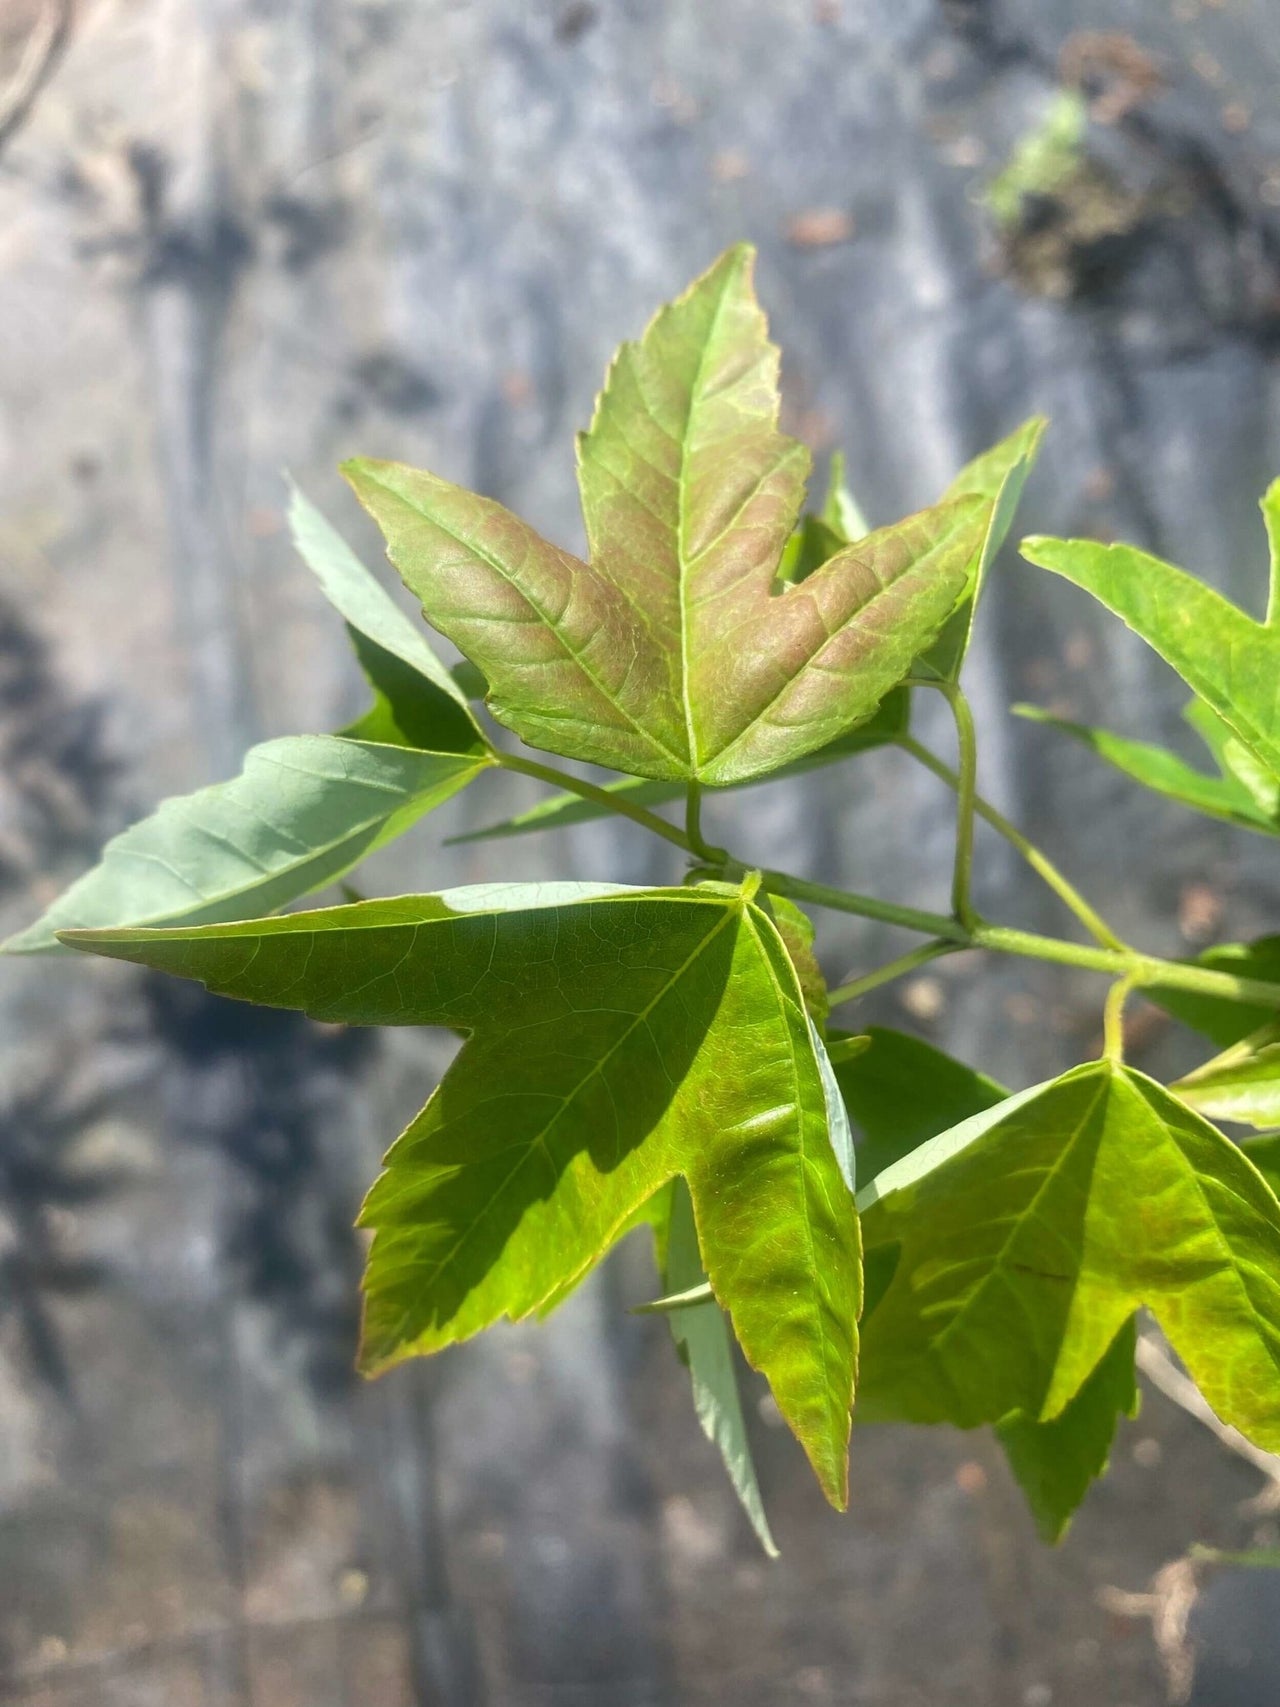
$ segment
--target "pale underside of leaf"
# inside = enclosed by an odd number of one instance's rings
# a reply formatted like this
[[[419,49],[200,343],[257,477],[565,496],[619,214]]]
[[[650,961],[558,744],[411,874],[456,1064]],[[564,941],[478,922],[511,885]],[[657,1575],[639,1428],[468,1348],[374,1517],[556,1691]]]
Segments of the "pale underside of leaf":
[[[265,914],[332,881],[470,781],[487,762],[482,756],[430,753],[327,736],[282,737],[251,750],[238,777],[162,803],[155,813],[108,842],[99,864],[70,887],[36,923],[3,945],[10,954],[56,950],[58,930],[179,923],[201,924]]]
[[[350,626],[420,674],[440,693],[451,699],[470,720],[466,698],[441,660],[437,657],[420,626],[399,607],[323,515],[290,480],[289,524],[294,545],[329,599]]]
[[[776,1557],[778,1552],[763,1505],[743,1414],[727,1318],[713,1298],[704,1303],[672,1311],[668,1319],[679,1353],[689,1369],[696,1412],[705,1436],[718,1450],[740,1502],[767,1556]],[[673,1189],[664,1268],[664,1289],[675,1295],[702,1285],[706,1278],[699,1251],[691,1201],[682,1180],[676,1180]]]
[[[1258,1129],[1280,1128],[1280,1040],[1276,1040],[1276,1026],[1267,1027],[1267,1041],[1237,1047],[1171,1085],[1169,1090],[1208,1119],[1251,1126]]]

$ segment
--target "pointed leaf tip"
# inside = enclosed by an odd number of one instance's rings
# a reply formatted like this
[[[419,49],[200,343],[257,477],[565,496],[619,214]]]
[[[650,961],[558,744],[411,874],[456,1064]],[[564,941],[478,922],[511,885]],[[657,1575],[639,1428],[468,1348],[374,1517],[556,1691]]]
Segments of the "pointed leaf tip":
[[[803,500],[810,453],[779,430],[778,355],[751,285],[752,250],[743,244],[727,251],[673,303],[658,312],[639,341],[620,348],[579,449],[579,475],[591,562],[586,565],[543,539],[503,507],[423,472],[356,459],[343,470],[387,537],[391,558],[432,622],[483,671],[492,714],[531,744],[648,779],[727,786],[769,774],[830,744],[870,715],[944,626],[981,557],[989,500],[946,505],[874,534],[824,563],[783,596],[775,596],[775,578]]]
[[[351,1024],[434,1024],[468,1035],[440,1087],[392,1149],[360,1215],[374,1236],[366,1277],[362,1368],[371,1373],[468,1337],[500,1319],[534,1315],[583,1275],[674,1175],[688,1179],[706,1272],[749,1362],[763,1373],[830,1500],[843,1504],[861,1296],[857,1215],[833,1146],[826,1082],[796,976],[772,922],[736,888],[637,890],[605,885],[486,885],[195,929],[100,933],[75,945],[199,980],[214,992]]]

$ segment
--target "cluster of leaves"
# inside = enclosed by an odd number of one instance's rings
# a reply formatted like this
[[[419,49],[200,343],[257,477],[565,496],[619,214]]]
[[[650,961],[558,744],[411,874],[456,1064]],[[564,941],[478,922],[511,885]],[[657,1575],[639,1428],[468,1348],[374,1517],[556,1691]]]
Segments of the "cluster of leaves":
[[[732,249],[617,356],[577,456],[589,555],[580,562],[494,502],[397,463],[354,461],[344,470],[427,618],[467,659],[454,671],[300,493],[291,505],[295,542],[346,622],[375,702],[342,732],[271,741],[249,753],[241,776],[165,805],[107,846],[100,863],[6,948],[12,954],[75,947],[198,980],[216,993],[347,1024],[449,1026],[467,1039],[452,1068],[392,1149],[361,1213],[370,1230],[361,1367],[374,1373],[509,1319],[546,1314],[634,1227],[650,1228],[676,1345],[691,1372],[696,1407],[766,1547],[772,1545],[746,1441],[733,1345],[761,1372],[832,1502],[846,1503],[851,1417],[859,1417],[995,1426],[1046,1534],[1057,1535],[1107,1457],[1117,1417],[1135,1409],[1134,1319],[1152,1310],[1213,1407],[1262,1446],[1280,1450],[1280,1161],[1266,1129],[1280,1121],[1280,940],[1213,950],[1196,965],[1170,965],[1126,947],[974,789],[972,727],[958,683],[982,581],[1008,529],[1043,426],[1033,421],[966,468],[934,508],[870,532],[836,470],[822,508],[802,515],[809,453],[778,430],[778,359],[753,292],[749,250]],[[1225,1052],[1169,1089],[1126,1066],[1113,1017],[1106,1057],[1017,1094],[901,1032],[838,1032],[828,1014],[895,970],[828,992],[797,896],[933,933],[904,966],[956,945],[1044,953],[1146,988]],[[702,840],[700,791],[774,779],[894,742],[922,755],[910,732],[911,694],[937,688],[955,708],[960,745],[958,795],[955,915],[933,915],[750,868]],[[1181,786],[1176,761],[1089,739],[1164,792],[1257,829],[1280,784],[1279,626],[1255,624],[1198,582],[1129,550],[1038,539],[1026,555],[1083,585],[1143,634],[1186,678],[1224,776]],[[687,850],[692,868],[680,887],[509,883],[284,912],[493,768],[532,773],[558,790],[533,811],[481,833],[509,837],[616,810]],[[1097,940],[1095,947],[988,927],[972,910],[966,878],[975,811],[1021,846]],[[619,773],[606,787],[527,758],[484,732],[478,701],[528,745]],[[1261,1135],[1236,1144],[1210,1118],[1253,1124]],[[684,828],[651,809],[684,800]]]

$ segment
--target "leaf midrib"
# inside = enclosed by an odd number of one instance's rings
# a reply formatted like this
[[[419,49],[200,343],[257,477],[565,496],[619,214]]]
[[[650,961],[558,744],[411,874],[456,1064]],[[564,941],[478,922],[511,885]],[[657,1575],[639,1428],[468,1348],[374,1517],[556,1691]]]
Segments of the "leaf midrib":
[[[465,551],[477,557],[522,599],[546,631],[551,634],[601,696],[648,746],[681,766],[688,761],[635,719],[607,688],[579,651],[572,645],[560,626],[531,594],[528,589],[516,581],[503,564],[477,541],[466,539],[437,517],[428,513],[365,465],[363,473],[412,514],[437,529]],[[572,560],[585,571],[589,567],[578,560]]]
[[[554,1169],[554,1164],[546,1145],[547,1134],[581,1093],[586,1085],[597,1076],[660,1002],[666,998],[731,921],[742,916],[743,909],[736,905],[724,905],[724,914],[648,1004],[634,1016],[615,1042],[598,1060],[594,1061],[566,1095],[560,1098],[556,1111],[522,1148],[516,1163],[487,1199],[476,1217],[459,1236],[450,1250],[437,1260],[423,1284],[430,1285],[446,1270],[506,1192],[538,1148]],[[604,1244],[634,1211],[636,1203],[629,1203],[621,1213],[617,1222],[605,1237]],[[411,1305],[403,1316],[391,1340],[400,1341],[414,1311]],[[563,1275],[548,1291],[529,1305],[528,1311],[534,1310],[565,1283]],[[651,1183],[642,1196],[646,1199],[678,1171],[674,1166],[666,1178]],[[576,1273],[582,1273],[596,1259],[590,1256]]]
[[[1026,1221],[1034,1215],[1041,1200],[1062,1172],[1095,1114],[1100,1100],[1106,1096],[1111,1088],[1109,1074],[1100,1074],[1098,1088],[1061,1150],[1021,1212],[1014,1219],[994,1256],[987,1274],[940,1331],[926,1340],[930,1350],[940,1355],[939,1367],[946,1371],[946,1366],[940,1356],[942,1349],[967,1319],[998,1273],[1005,1275],[1009,1249]],[[1012,1295],[1022,1297],[1015,1281]],[[1072,1288],[1080,1283],[1078,1270]],[[955,1391],[953,1379],[947,1371],[947,1378]]]
[[[681,695],[690,768],[696,773],[702,764],[692,704],[690,654],[689,582],[692,565],[697,559],[689,559],[685,534],[686,522],[687,479],[692,456],[690,441],[692,424],[699,401],[709,352],[715,341],[729,289],[731,274],[727,274],[716,301],[707,335],[700,350],[680,439],[680,477],[677,483],[677,527],[676,531],[678,599],[681,648]]]
[[[825,1302],[816,1290],[820,1269],[809,1210],[809,1195],[806,1186],[805,1122],[802,1103],[799,1067],[794,1046],[790,1051],[794,1089],[794,1100],[797,1111],[798,1142],[794,1151],[799,1183],[798,1191],[809,1261],[809,1272],[814,1282],[811,1298],[821,1347],[821,1363],[828,1383],[827,1392],[830,1400],[831,1349],[825,1323]],[[776,997],[783,1026],[789,1032],[785,993],[754,918],[749,919],[760,957],[763,961]],[[839,1415],[828,1402],[829,1421],[839,1422]],[[834,1222],[836,1218],[834,1205],[828,1203]],[[796,997],[801,1004],[803,999],[797,988]],[[851,1197],[850,1210],[857,1215]]]
[[[825,650],[856,624],[860,623],[878,600],[898,590],[907,579],[929,566],[930,559],[952,541],[954,533],[950,532],[932,543],[922,556],[913,558],[893,580],[878,584],[874,592],[830,632],[794,673],[788,676],[770,697],[734,735],[713,752],[705,755],[705,762],[709,764],[729,756],[762,723],[779,700],[792,689],[803,674],[814,667]],[[866,544],[865,540],[855,542],[829,560],[806,581],[772,596],[781,600],[807,592],[812,598],[814,581],[833,569],[846,554],[853,556]],[[759,620],[758,616],[744,619],[740,627],[748,627]],[[891,690],[885,689],[885,698]]]
[[[389,786],[360,779],[327,777],[323,772],[308,772],[302,767],[283,764],[274,758],[264,761],[280,769],[362,789],[392,794],[395,800],[384,809],[349,825],[346,830],[327,841],[315,844],[295,858],[274,869],[261,866],[227,836],[187,818],[199,834],[226,845],[238,857],[262,872],[260,878],[213,892],[203,892],[177,868],[150,849],[117,847],[107,844],[97,871],[118,860],[135,860],[158,865],[190,890],[194,898],[190,912],[241,896],[250,897],[288,876],[289,871],[307,867],[408,809],[437,788],[457,779],[458,770],[437,778],[433,784],[402,793]],[[458,764],[459,770],[485,768],[491,761],[484,755],[432,754],[446,762]],[[171,908],[132,921],[126,929],[145,929],[154,924],[187,917]],[[286,834],[268,820],[250,803],[240,802],[242,809],[251,813],[283,840]],[[402,754],[406,749],[373,743],[358,743],[361,747],[385,746],[387,751]],[[181,806],[190,798],[180,796],[162,804],[174,809]],[[101,929],[94,926],[76,926],[68,923],[58,926],[58,930]],[[113,840],[120,842],[132,830]],[[140,829],[146,820],[132,829]]]

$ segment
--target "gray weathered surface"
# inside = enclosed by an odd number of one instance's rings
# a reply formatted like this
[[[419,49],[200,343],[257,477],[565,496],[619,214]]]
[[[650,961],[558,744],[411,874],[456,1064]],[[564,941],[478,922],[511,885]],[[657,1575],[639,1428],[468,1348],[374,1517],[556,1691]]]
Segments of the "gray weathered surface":
[[[796,431],[848,451],[854,485],[877,520],[931,499],[963,459],[1036,408],[1056,422],[1027,525],[1122,534],[1174,553],[1255,607],[1264,581],[1255,498],[1280,462],[1277,51],[1262,3],[909,0],[539,3],[522,0],[84,0],[71,52],[0,161],[0,593],[51,647],[46,682],[4,677],[0,925],[18,924],[121,818],[168,791],[230,770],[251,739],[343,719],[360,695],[342,635],[282,534],[282,465],[373,550],[332,469],[349,452],[414,459],[502,498],[568,544],[579,537],[570,448],[612,347],[730,240],[755,239]],[[380,1144],[439,1072],[443,1046],[413,1035],[367,1044],[259,1021],[100,969],[15,966],[0,979],[0,1586],[0,1690],[21,1707],[383,1703],[836,1703],[1141,1707],[1164,1698],[1147,1626],[1102,1611],[1099,1587],[1139,1588],[1192,1539],[1250,1540],[1237,1506],[1257,1481],[1155,1396],[1061,1552],[1039,1549],[990,1440],[874,1431],[857,1441],[852,1518],[825,1513],[789,1443],[760,1416],[761,1470],[785,1555],[774,1569],[757,1557],[694,1425],[660,1326],[621,1315],[650,1282],[635,1251],[542,1331],[505,1333],[365,1390],[347,1379],[358,1249],[346,1228]],[[1153,659],[1068,589],[1007,561],[997,578],[973,664],[986,786],[1140,940],[1175,953],[1197,902],[1224,936],[1275,920],[1280,891],[1274,847],[1165,808],[1001,709],[1024,696],[1177,740],[1178,691]],[[1160,58],[1171,88],[1097,145],[1133,183],[1180,173],[1186,208],[1125,244],[1102,298],[1045,302],[998,275],[976,187],[1048,97],[1063,37],[1083,27],[1128,30]],[[711,806],[711,829],[757,857],[933,905],[946,897],[950,805],[897,757]],[[949,961],[915,1004],[941,1040],[1015,1081],[1073,1060],[1097,1030],[1094,982]],[[481,784],[379,860],[370,884],[428,887],[529,869],[641,881],[675,872],[667,852],[592,826],[563,839],[440,851],[436,838],[533,798],[506,778]],[[982,844],[982,903],[1003,918],[1048,926],[1057,915],[995,845]],[[886,957],[888,934],[828,921],[828,971],[837,977]],[[817,208],[852,217],[850,241],[805,248],[788,223]],[[12,72],[36,0],[11,0],[0,23],[0,64]],[[32,649],[4,631],[4,670]],[[105,706],[96,747],[84,706]]]

